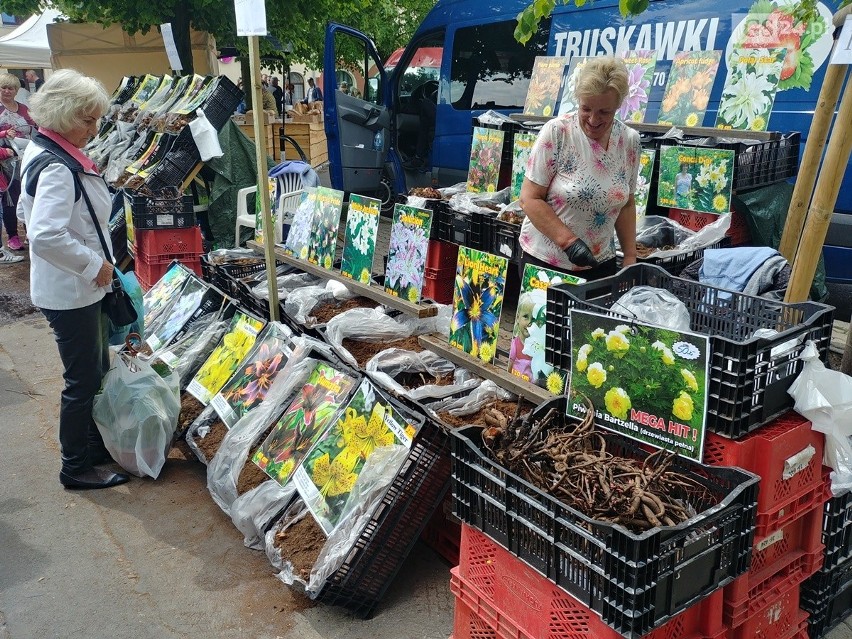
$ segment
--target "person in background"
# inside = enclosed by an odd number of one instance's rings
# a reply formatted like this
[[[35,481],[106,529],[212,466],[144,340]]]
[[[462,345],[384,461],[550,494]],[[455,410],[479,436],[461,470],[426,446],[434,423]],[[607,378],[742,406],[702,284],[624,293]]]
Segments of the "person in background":
[[[283,91],[279,84],[279,79],[276,77],[271,77],[271,85],[269,88],[269,90],[272,94],[275,100],[278,113],[281,114],[283,111]]]
[[[616,272],[614,230],[624,254],[623,266],[636,263],[636,210],[634,196],[641,152],[639,134],[616,119],[615,115],[628,91],[628,74],[623,62],[611,55],[592,58],[579,72],[575,92],[579,106],[578,111],[551,120],[544,124],[530,154],[520,196],[520,204],[527,216],[522,225],[519,242],[523,251],[519,267],[520,274],[528,263],[564,271],[591,280],[612,275]]]
[[[109,220],[113,198],[91,159],[80,151],[98,132],[99,122],[109,105],[109,96],[100,82],[70,69],[55,72],[31,99],[32,115],[39,127],[23,156],[22,171],[23,188],[18,207],[18,218],[26,222],[30,244],[30,290],[33,304],[41,309],[54,333],[64,370],[65,387],[61,395],[59,418],[59,438],[61,449],[60,483],[68,489],[101,489],[128,482],[129,477],[97,466],[111,461],[92,415],[93,400],[109,367],[108,320],[102,309],[103,298],[112,288],[113,268],[104,255],[97,227],[110,248]]]
[[[15,97],[19,88],[18,78],[10,73],[0,74],[0,139],[3,146],[0,150],[0,168],[7,184],[0,200],[2,206],[3,222],[8,237],[7,242],[8,249],[19,251],[25,249],[18,233],[16,211],[20,190],[20,175],[18,164],[19,160],[11,141],[17,138],[30,139],[35,129],[35,123],[30,116],[28,107],[16,101]],[[21,261],[16,259],[12,260],[5,250],[0,257],[0,262]]]
[[[281,114],[278,110],[277,104],[274,96],[266,86],[262,86],[262,107],[264,111],[273,111],[277,114]]]
[[[315,102],[322,101],[323,99],[322,91],[315,84],[314,78],[309,78],[308,81],[309,88],[306,97],[300,103],[307,104]]]
[[[38,91],[44,83],[44,80],[39,77],[37,73],[33,70],[27,70],[25,73],[25,78],[26,84],[25,88],[29,90],[30,94],[32,94]]]
[[[294,103],[294,92],[295,88],[293,83],[288,83],[283,93],[283,104],[287,106],[292,106]]]
[[[340,88],[339,90],[343,93],[347,95],[349,95],[349,86],[347,82],[344,81],[340,83]]]

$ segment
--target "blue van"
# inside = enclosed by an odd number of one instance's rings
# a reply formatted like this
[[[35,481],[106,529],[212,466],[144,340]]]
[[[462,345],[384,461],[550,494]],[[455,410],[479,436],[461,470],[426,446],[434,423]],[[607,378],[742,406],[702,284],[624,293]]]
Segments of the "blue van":
[[[491,108],[506,114],[522,112],[535,56],[605,55],[633,49],[656,49],[658,60],[645,122],[655,122],[673,56],[679,51],[717,49],[729,52],[735,41],[747,40],[746,46],[784,46],[788,52],[768,130],[807,134],[832,47],[832,16],[839,2],[819,2],[819,18],[805,26],[791,16],[793,0],[689,0],[677,1],[651,0],[649,8],[637,18],[621,19],[617,0],[597,0],[580,8],[559,4],[525,46],[514,40],[517,13],[528,5],[528,0],[503,0],[487,3],[477,0],[439,0],[421,24],[391,73],[386,73],[371,38],[349,27],[333,24],[327,26],[324,59],[325,117],[332,185],[344,191],[378,195],[388,205],[396,195],[427,181],[442,186],[466,180],[471,142],[472,118]],[[357,53],[365,77],[376,76],[360,99],[335,91],[333,72],[342,51]],[[724,54],[704,123],[712,127],[727,71]],[[440,74],[421,73],[412,83],[412,74],[427,49],[440,63]],[[852,213],[852,171],[848,170],[836,209]],[[409,159],[423,148],[431,149],[421,170],[410,170]],[[752,23],[745,33],[745,17]]]

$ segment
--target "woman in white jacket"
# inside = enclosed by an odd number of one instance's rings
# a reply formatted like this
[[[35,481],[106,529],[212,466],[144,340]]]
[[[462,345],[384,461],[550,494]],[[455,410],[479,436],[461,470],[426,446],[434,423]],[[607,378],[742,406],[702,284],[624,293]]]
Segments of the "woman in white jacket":
[[[111,461],[92,417],[93,399],[109,366],[106,317],[101,308],[103,298],[111,288],[114,267],[105,259],[94,221],[80,188],[88,195],[98,224],[109,244],[108,220],[111,208],[111,199],[107,186],[93,163],[81,150],[97,132],[99,120],[108,107],[109,97],[100,82],[72,70],[60,70],[53,74],[30,100],[31,115],[39,127],[24,155],[22,166],[22,189],[17,215],[25,222],[30,246],[31,297],[34,305],[41,309],[54,332],[64,369],[65,388],[61,396],[59,430],[62,459],[60,482],[67,488],[81,489],[110,487],[128,481],[128,477],[96,466]]]

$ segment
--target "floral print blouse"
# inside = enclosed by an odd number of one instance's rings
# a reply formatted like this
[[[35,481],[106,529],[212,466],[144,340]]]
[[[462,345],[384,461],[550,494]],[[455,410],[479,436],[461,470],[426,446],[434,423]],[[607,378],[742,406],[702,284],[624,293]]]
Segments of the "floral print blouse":
[[[526,177],[536,184],[548,187],[546,199],[562,222],[578,237],[586,242],[600,263],[615,257],[614,227],[617,217],[636,187],[641,151],[639,134],[616,119],[613,123],[607,151],[597,142],[588,138],[582,130],[577,114],[569,114],[546,122],[534,145],[527,163]],[[567,258],[565,252],[526,218],[520,231],[520,245],[525,252],[559,269],[575,271],[581,269]]]

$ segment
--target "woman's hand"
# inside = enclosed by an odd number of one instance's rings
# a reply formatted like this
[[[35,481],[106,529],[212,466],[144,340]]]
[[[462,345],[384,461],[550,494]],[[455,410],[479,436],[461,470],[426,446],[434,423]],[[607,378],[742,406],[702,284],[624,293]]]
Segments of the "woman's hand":
[[[95,279],[95,284],[99,287],[105,287],[111,284],[113,273],[113,266],[105,260],[104,261]]]
[[[17,134],[15,129],[13,127],[12,129],[8,129],[5,133],[5,137],[8,139],[15,139]]]

